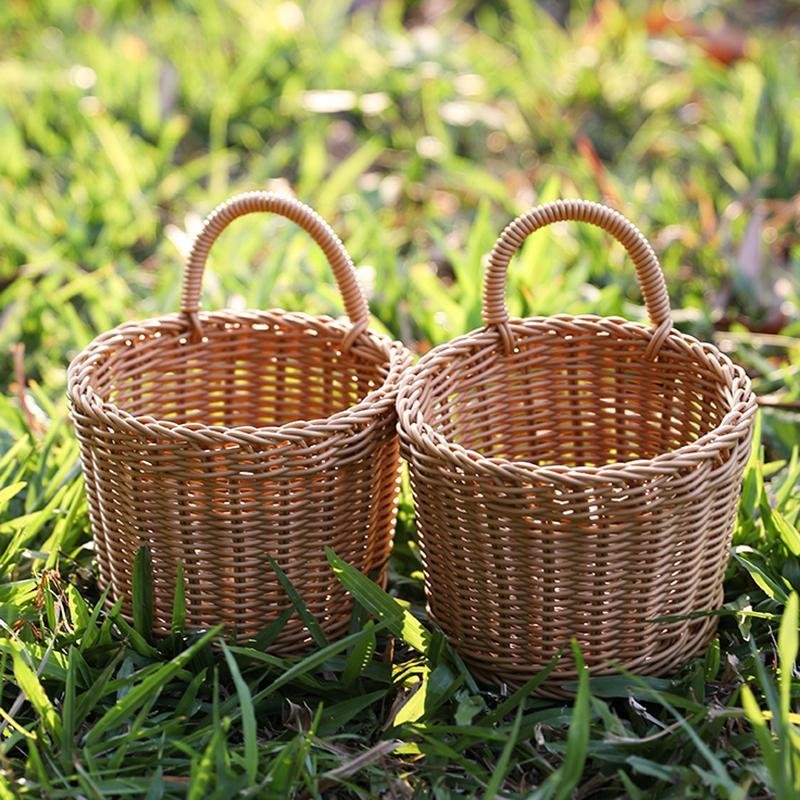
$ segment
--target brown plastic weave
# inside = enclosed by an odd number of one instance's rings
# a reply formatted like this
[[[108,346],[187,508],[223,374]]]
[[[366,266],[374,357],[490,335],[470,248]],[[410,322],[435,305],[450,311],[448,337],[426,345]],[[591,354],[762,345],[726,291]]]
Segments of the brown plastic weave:
[[[484,327],[433,349],[403,375],[397,401],[403,451],[410,464],[430,613],[475,672],[495,681],[518,685],[542,669],[561,648],[567,650],[542,690],[551,694],[576,677],[568,643],[576,637],[592,675],[612,674],[616,663],[641,674],[668,673],[705,646],[715,631],[715,615],[663,622],[657,618],[718,609],[744,463],[748,456],[756,403],[746,373],[712,346],[673,330],[664,279],[657,258],[642,234],[618,212],[585,201],[560,201],[530,210],[507,227],[492,249],[485,278]],[[531,232],[558,220],[580,220],[607,230],[624,245],[634,262],[653,328],[614,318],[563,315],[510,320],[504,301],[505,275],[511,257]]]
[[[323,551],[326,544],[366,573],[383,578],[394,526],[400,469],[395,407],[397,382],[410,357],[402,346],[368,330],[369,312],[348,254],[330,227],[310,208],[290,198],[257,191],[235,197],[210,214],[190,251],[180,313],[123,325],[98,337],[70,364],[67,394],[80,445],[101,584],[111,586],[110,601],[123,598],[123,611],[130,619],[131,571],[134,554],[143,543],[150,547],[153,568],[156,632],[169,632],[178,562],[184,565],[188,626],[204,628],[221,622],[239,639],[255,636],[291,605],[267,559],[277,560],[329,637],[343,633],[350,619],[351,601],[330,570]],[[258,210],[284,215],[307,231],[326,254],[343,296],[350,323],[281,310],[201,313],[197,310],[204,265],[212,243],[231,220]],[[289,654],[305,647],[310,635],[297,615],[288,621],[272,650]]]

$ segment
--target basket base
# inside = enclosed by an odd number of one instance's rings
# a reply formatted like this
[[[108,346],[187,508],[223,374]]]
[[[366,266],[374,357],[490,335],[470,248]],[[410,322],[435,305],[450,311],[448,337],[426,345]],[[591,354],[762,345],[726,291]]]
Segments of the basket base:
[[[295,612],[289,620],[283,630],[264,651],[279,657],[299,657],[319,648],[312,636]],[[350,634],[352,601],[348,599],[344,603],[326,610],[325,615],[318,615],[317,620],[326,638],[332,643]],[[258,640],[258,634],[239,635],[229,621],[221,617],[209,619],[201,627],[187,622],[185,633],[195,634],[211,628],[220,623],[226,626],[211,645],[217,650],[221,640],[240,645]],[[173,634],[169,618],[155,616],[152,633],[157,641]],[[128,595],[120,591],[111,583],[104,607],[108,613],[116,606],[120,598],[129,601]],[[262,618],[248,620],[247,625],[261,633],[279,618],[275,615],[266,615]],[[384,591],[388,582],[388,566],[384,564],[379,574],[372,579]],[[124,603],[118,614],[131,626],[135,623],[128,603]],[[107,588],[100,580],[98,585],[102,592]]]
[[[680,642],[680,649],[673,647],[663,653],[633,661],[621,661],[598,667],[589,667],[590,679],[621,675],[621,669],[642,677],[667,677],[674,674],[689,661],[703,653],[716,634],[718,617],[714,616],[700,620]],[[498,669],[491,659],[479,659],[465,653],[454,645],[473,675],[479,683],[511,690],[519,688],[536,675],[540,669],[521,666],[512,670]],[[532,693],[537,696],[558,699],[574,698],[577,687],[578,674],[575,669],[559,665]],[[571,655],[567,650],[562,658],[568,665],[571,661]]]

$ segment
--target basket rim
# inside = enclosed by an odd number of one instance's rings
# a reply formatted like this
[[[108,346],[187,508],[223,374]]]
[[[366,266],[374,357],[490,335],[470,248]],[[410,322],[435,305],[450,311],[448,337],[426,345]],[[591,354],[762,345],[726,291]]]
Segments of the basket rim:
[[[664,341],[680,339],[698,356],[712,357],[720,367],[732,373],[728,382],[733,394],[729,409],[717,425],[694,441],[652,457],[594,465],[571,466],[562,464],[542,466],[529,461],[487,456],[446,437],[424,419],[418,400],[410,395],[425,382],[430,363],[465,345],[476,345],[482,337],[489,346],[494,338],[502,349],[500,334],[491,326],[484,326],[454,338],[431,349],[402,374],[397,399],[398,429],[405,446],[411,446],[427,452],[440,462],[444,461],[503,479],[566,484],[575,487],[584,487],[588,483],[624,483],[633,480],[649,480],[697,464],[718,451],[736,445],[757,410],[756,397],[745,371],[712,344],[703,342],[688,334],[672,329]],[[615,316],[556,314],[558,315],[509,318],[508,324],[519,332],[530,330],[530,326],[557,322],[582,324],[610,332],[623,330],[640,337],[645,348],[654,334],[653,328]],[[455,360],[458,356],[452,353],[447,360]]]
[[[383,353],[388,370],[384,381],[355,404],[347,407],[327,417],[295,420],[274,426],[234,426],[181,423],[148,415],[136,415],[101,397],[89,385],[88,378],[105,350],[113,347],[116,339],[163,332],[190,337],[191,329],[181,311],[161,316],[125,322],[97,336],[72,359],[67,370],[67,397],[73,409],[115,428],[123,427],[145,436],[180,439],[194,444],[231,443],[246,445],[292,443],[345,434],[353,427],[366,423],[385,412],[386,406],[393,407],[400,378],[412,355],[402,343],[367,328],[360,334]],[[305,323],[328,326],[344,336],[353,329],[352,323],[325,315],[312,315],[305,312],[274,308],[270,309],[220,310],[202,312],[197,316],[201,322],[241,322],[249,324],[272,323],[279,317],[301,325]],[[353,347],[359,346],[357,338]]]

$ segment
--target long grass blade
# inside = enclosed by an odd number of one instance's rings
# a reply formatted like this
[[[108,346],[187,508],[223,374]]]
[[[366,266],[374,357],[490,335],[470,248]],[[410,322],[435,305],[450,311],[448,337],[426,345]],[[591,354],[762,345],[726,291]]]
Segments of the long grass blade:
[[[154,589],[152,563],[150,548],[146,545],[141,545],[135,553],[132,575],[132,593],[131,597],[133,610],[134,628],[148,643],[152,643],[154,616]]]
[[[299,615],[317,645],[324,648],[328,645],[328,641],[318,621],[308,609],[304,601],[291,581],[281,567],[271,556],[266,556],[282,587],[287,594],[293,606]]]
[[[523,710],[522,706],[520,705],[513,725],[500,757],[492,773],[491,777],[484,793],[484,800],[495,800],[508,771],[509,765],[513,751],[517,743],[522,718]]]
[[[222,647],[224,655],[232,676],[238,697],[241,716],[244,747],[244,754],[245,766],[248,782],[251,786],[256,778],[259,760],[255,711],[252,697],[249,687],[243,678],[235,658],[223,642]]]

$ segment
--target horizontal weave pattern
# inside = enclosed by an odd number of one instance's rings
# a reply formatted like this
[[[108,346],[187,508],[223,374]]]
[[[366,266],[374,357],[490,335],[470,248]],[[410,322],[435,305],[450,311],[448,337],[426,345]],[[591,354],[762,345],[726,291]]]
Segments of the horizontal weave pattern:
[[[429,352],[403,376],[397,402],[402,445],[410,466],[430,613],[473,669],[491,680],[520,685],[576,637],[592,675],[611,674],[616,663],[642,674],[668,673],[705,646],[716,628],[713,615],[666,622],[657,619],[718,609],[742,471],[748,456],[755,403],[746,374],[712,346],[670,329],[658,318],[656,331],[618,318],[558,316],[506,320],[458,338]],[[542,689],[554,694],[577,676],[567,653]],[[661,340],[655,358],[651,346],[656,334]]]
[[[68,383],[72,418],[79,439],[101,584],[111,587],[109,600],[123,599],[123,613],[131,619],[131,573],[135,551],[144,543],[150,548],[153,566],[156,632],[169,632],[178,563],[184,567],[188,626],[202,628],[221,623],[240,640],[256,636],[291,605],[268,561],[271,556],[282,567],[327,635],[334,638],[347,630],[352,602],[330,570],[323,550],[327,546],[366,573],[383,580],[393,532],[399,486],[399,445],[396,432],[395,387],[410,358],[403,347],[365,329],[351,342],[354,324],[282,310],[202,313],[185,305],[182,313],[123,325],[97,338],[70,366]],[[295,615],[284,628],[271,650],[285,654],[302,650],[311,639],[303,623]],[[252,194],[233,208],[243,214],[255,209]],[[357,320],[367,319],[366,304],[355,283],[358,294]],[[265,195],[255,208],[275,210],[274,201]],[[338,269],[353,270],[347,254]],[[226,203],[225,219],[236,218]]]

